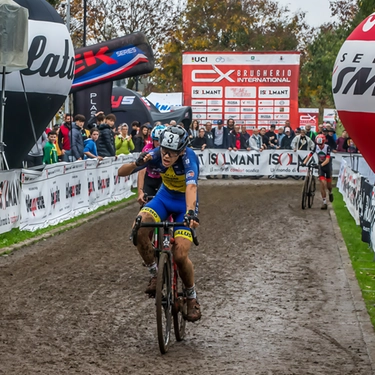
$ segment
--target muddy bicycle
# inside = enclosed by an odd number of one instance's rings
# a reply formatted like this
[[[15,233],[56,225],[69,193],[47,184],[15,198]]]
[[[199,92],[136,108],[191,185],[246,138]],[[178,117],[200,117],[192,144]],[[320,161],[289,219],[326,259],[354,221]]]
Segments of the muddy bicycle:
[[[154,228],[152,244],[154,248],[155,256],[158,267],[156,291],[155,299],[156,311],[157,329],[159,348],[162,354],[167,353],[171,340],[172,317],[173,319],[174,332],[177,341],[182,341],[185,335],[185,328],[186,322],[184,318],[187,313],[187,306],[186,295],[182,281],[179,276],[176,264],[173,257],[172,248],[174,242],[173,233],[174,226],[186,226],[185,222],[174,222],[171,217],[166,221],[156,223],[142,222],[142,216],[137,216],[132,232],[133,245],[137,246],[137,233],[139,228],[144,227]],[[198,241],[196,235],[195,230],[191,228],[194,244],[198,246]]]
[[[314,169],[319,169],[318,165],[314,163],[312,163],[306,167],[308,168],[307,174],[305,178],[303,187],[302,192],[302,198],[301,203],[302,209],[305,209],[306,207],[311,208],[313,204],[316,188],[316,178],[313,173]]]

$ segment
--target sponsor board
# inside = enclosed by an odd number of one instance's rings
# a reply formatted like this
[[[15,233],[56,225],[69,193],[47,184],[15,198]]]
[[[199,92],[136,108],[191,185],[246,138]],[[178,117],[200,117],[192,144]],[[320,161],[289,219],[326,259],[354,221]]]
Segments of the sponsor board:
[[[266,150],[260,153],[253,151],[238,151],[236,152],[223,149],[206,149],[203,151],[194,150],[198,157],[200,165],[200,174],[204,176],[221,174],[254,176],[257,175],[284,175],[305,176],[308,169],[301,164],[309,153],[308,151],[302,151],[294,152],[291,150]],[[339,175],[341,163],[343,159],[348,160],[349,156],[347,154],[335,153],[332,158],[333,172],[333,176],[337,177]],[[248,130],[251,130],[256,125],[245,121]]]
[[[195,114],[213,112],[207,108],[219,108],[222,120],[231,113],[253,112],[257,115],[261,113],[268,113],[273,114],[264,121],[279,121],[281,125],[288,119],[293,123],[298,124],[298,97],[299,63],[300,57],[299,53],[272,52],[268,53],[234,52],[184,52],[183,57],[183,69],[184,105],[206,108],[192,112],[195,119]],[[280,117],[276,119],[278,113],[289,113],[288,118]],[[221,100],[221,103],[202,103],[212,99]]]
[[[241,103],[241,101],[239,100],[225,100],[225,105],[228,106],[239,106]]]
[[[47,166],[41,174],[30,174],[28,170],[22,170],[23,182],[19,191],[21,199],[19,211],[21,219],[19,225],[22,230],[34,230],[58,223],[78,215],[94,210],[99,206],[108,204],[110,201],[123,199],[132,195],[131,186],[135,186],[134,176],[123,178],[118,176],[118,168],[124,163],[133,161],[136,155],[121,155],[116,158],[106,158],[99,163],[95,160],[78,161],[73,163],[60,163]],[[4,173],[0,172],[0,181]]]
[[[15,228],[19,227],[20,219],[20,203],[19,175],[20,174],[13,170],[11,171],[0,171],[0,176],[0,234],[7,232]]]
[[[319,124],[319,109],[317,108],[299,108],[299,126],[301,127],[305,127],[306,125],[310,125],[315,128],[317,128]]]
[[[225,112],[230,113],[239,113],[240,111],[240,107],[225,107],[224,110]]]

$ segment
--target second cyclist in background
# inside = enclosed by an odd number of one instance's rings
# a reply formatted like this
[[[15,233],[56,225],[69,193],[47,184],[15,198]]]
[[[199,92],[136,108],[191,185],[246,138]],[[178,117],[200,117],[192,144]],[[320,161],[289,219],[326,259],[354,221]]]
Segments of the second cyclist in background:
[[[303,160],[306,165],[313,155],[316,154],[318,158],[319,168],[319,172],[320,188],[323,201],[321,208],[323,210],[327,209],[326,191],[328,188],[329,196],[329,201],[333,202],[334,197],[332,191],[332,168],[331,149],[326,143],[326,137],[320,133],[315,140],[316,144],[315,149]]]
[[[144,195],[151,196],[155,196],[162,182],[162,179],[159,172],[151,165],[144,169],[139,171],[138,174],[137,184],[138,188],[138,201],[140,205],[145,204]],[[148,152],[153,149],[159,146],[159,138],[162,131],[167,127],[164,125],[157,125],[152,129],[151,134],[152,143],[146,144],[142,151],[143,152]]]

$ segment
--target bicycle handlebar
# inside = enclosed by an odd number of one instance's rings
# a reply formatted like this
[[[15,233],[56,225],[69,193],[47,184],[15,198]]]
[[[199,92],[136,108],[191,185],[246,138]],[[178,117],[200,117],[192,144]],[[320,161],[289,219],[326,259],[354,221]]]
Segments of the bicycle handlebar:
[[[151,201],[155,196],[148,195],[147,193],[144,193],[143,199],[147,202]]]
[[[313,163],[312,163],[308,165],[300,164],[298,164],[297,169],[298,173],[301,165],[302,166],[313,169],[319,169],[319,164]]]
[[[182,226],[186,227],[186,223],[184,222],[177,222],[165,221],[156,223],[154,222],[142,222],[142,217],[138,215],[135,221],[135,224],[132,230],[131,239],[133,240],[133,244],[137,247],[137,233],[139,228],[143,227],[154,228],[158,227],[159,228],[163,228],[165,229],[177,226]],[[191,230],[192,235],[193,239],[193,243],[197,246],[199,245],[198,238],[197,240],[196,230],[193,228],[187,228]]]

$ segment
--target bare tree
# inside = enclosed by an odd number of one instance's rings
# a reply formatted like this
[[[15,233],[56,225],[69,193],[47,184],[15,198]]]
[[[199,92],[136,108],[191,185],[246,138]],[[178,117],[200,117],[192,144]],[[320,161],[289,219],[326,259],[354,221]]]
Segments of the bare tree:
[[[171,0],[87,0],[87,45],[94,44],[139,31],[143,32],[146,36],[155,53],[157,53],[158,47],[163,44],[175,28],[175,20],[179,18],[181,10],[182,3]],[[72,0],[71,11],[72,16],[71,21],[71,30],[73,42],[76,47],[82,47],[81,43],[83,31],[83,13],[82,0]]]

